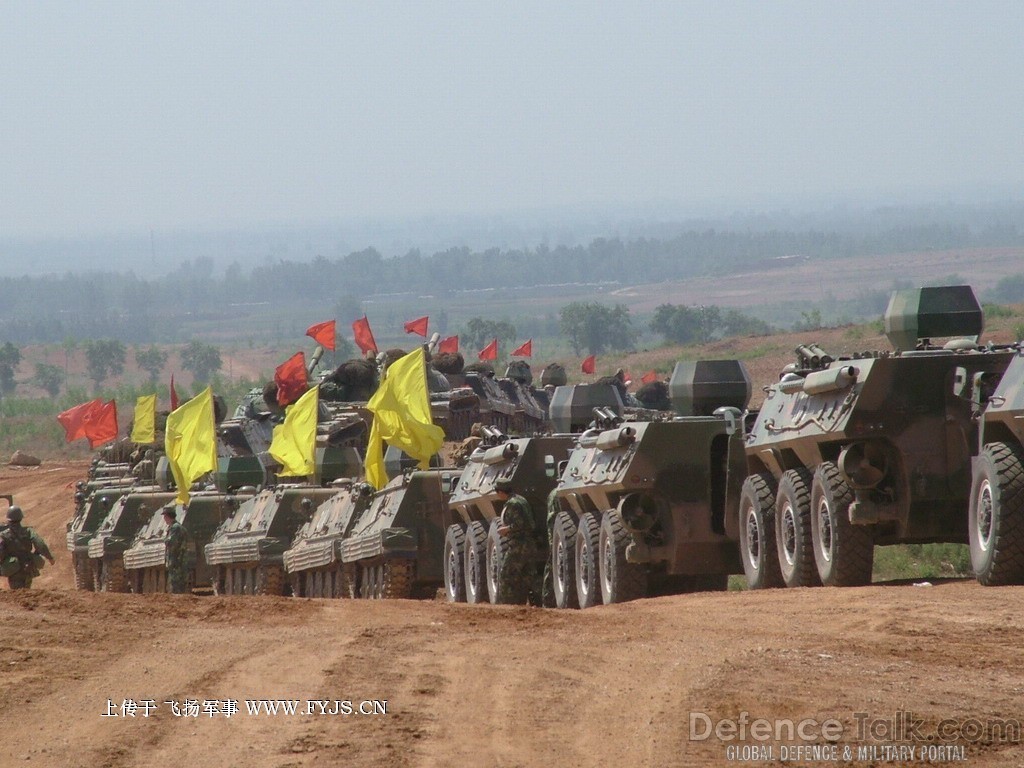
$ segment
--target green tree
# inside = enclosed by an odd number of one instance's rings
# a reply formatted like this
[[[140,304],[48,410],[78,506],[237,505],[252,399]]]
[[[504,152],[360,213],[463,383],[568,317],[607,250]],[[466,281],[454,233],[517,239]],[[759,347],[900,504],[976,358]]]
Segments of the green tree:
[[[0,349],[0,395],[6,396],[14,392],[16,385],[15,378],[15,370],[21,359],[21,354],[18,348],[10,342],[6,342]]]
[[[85,341],[84,348],[86,357],[88,377],[94,382],[95,389],[98,390],[103,381],[112,375],[118,375],[123,372],[126,356],[126,348],[120,341],[111,339]]]
[[[149,374],[151,383],[155,383],[166,364],[169,354],[152,344],[148,349],[144,350],[137,349],[135,352],[135,358],[138,365]]]
[[[499,351],[508,349],[510,344],[516,340],[516,329],[514,325],[506,321],[495,321],[474,317],[469,320],[460,334],[460,341],[466,357],[475,359],[475,352],[481,350],[495,338],[499,340]]]
[[[591,354],[598,354],[607,350],[626,351],[634,349],[638,333],[633,327],[628,308],[621,304],[610,307],[596,303],[574,302],[563,307],[560,314],[560,327],[563,334],[567,336],[574,351],[578,356],[584,349]]]
[[[49,394],[51,398],[56,398],[65,379],[64,373],[59,366],[46,363],[37,363],[35,367],[35,374],[33,378],[34,383]]]
[[[721,311],[717,306],[707,305],[692,307],[664,304],[657,307],[650,325],[652,331],[663,334],[667,341],[679,344],[706,343],[720,333],[724,325]],[[738,318],[730,315],[730,322],[734,323],[738,322]],[[739,317],[743,317],[734,312]]]
[[[182,364],[184,368],[192,372],[197,382],[208,383],[215,373],[221,369],[222,362],[219,350],[213,346],[194,340],[189,343],[182,355]]]

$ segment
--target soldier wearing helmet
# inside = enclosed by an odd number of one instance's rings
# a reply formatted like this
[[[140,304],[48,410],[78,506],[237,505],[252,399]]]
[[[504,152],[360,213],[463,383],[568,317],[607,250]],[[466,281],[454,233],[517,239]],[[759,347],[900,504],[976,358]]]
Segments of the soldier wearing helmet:
[[[539,551],[535,518],[527,499],[516,493],[512,481],[507,478],[499,478],[495,483],[495,492],[504,504],[498,524],[498,534],[506,540],[505,551],[501,560],[498,602],[508,604],[524,604],[530,599],[536,600],[540,597],[539,572]]]
[[[7,509],[6,517],[8,524],[6,528],[0,532],[0,574],[7,576],[10,589],[26,589],[30,587],[34,577],[38,576],[45,557],[53,565],[54,558],[44,540],[32,529],[22,525],[23,513],[20,507],[12,506]]]

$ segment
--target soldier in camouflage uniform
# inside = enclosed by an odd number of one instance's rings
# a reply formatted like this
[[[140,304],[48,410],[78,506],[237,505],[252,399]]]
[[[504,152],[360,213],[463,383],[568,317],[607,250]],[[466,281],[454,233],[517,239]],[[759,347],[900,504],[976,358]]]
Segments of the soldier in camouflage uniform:
[[[54,558],[44,540],[30,528],[22,525],[23,513],[19,506],[11,506],[7,511],[6,517],[8,524],[6,528],[0,532],[0,563],[4,568],[4,572],[7,576],[10,589],[26,589],[30,587],[34,577],[38,576],[43,557],[53,564]]]
[[[187,549],[187,534],[182,526],[176,519],[176,512],[172,507],[163,511],[163,518],[168,527],[167,535],[166,556],[167,577],[171,592],[175,594],[186,593],[187,577],[186,553]]]
[[[515,494],[510,480],[503,478],[496,481],[495,488],[500,500],[504,502],[498,531],[506,540],[505,552],[501,564],[499,602],[506,604],[522,604],[539,596],[538,569],[540,552],[533,515],[528,502],[522,495]]]

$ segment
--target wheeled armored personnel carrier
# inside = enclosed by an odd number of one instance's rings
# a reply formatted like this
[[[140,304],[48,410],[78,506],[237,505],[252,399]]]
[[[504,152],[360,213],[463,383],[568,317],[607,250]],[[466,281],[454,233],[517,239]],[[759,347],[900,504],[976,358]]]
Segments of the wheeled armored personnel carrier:
[[[92,574],[94,591],[117,592],[129,592],[129,585],[122,557],[141,528],[150,521],[154,513],[175,498],[175,492],[167,491],[157,486],[136,487],[116,500],[88,544],[88,556]]]
[[[166,563],[168,527],[163,518],[163,510],[169,507],[175,510],[177,522],[181,523],[187,534],[186,564],[188,569],[187,590],[212,591],[215,572],[205,561],[203,547],[212,537],[219,525],[254,493],[250,486],[229,494],[214,490],[192,491],[187,505],[181,505],[173,498],[153,513],[123,555],[124,567],[129,590],[135,593],[167,592],[168,588]]]
[[[316,449],[316,472],[310,482],[288,482],[265,488],[239,506],[236,512],[222,523],[204,550],[207,563],[216,568],[215,591],[220,594],[284,594],[286,590],[283,556],[299,528],[312,519],[314,510],[338,491],[329,484],[339,479],[358,475],[362,466],[357,450],[351,447],[342,449]]]
[[[973,469],[968,522],[971,559],[977,580],[985,586],[993,586],[1024,583],[1024,352],[1018,344],[1011,347],[1013,351],[1011,362],[995,388],[982,372],[980,381],[973,380],[971,390],[977,411],[982,411],[978,453],[972,460]]]
[[[456,518],[446,531],[443,554],[445,591],[449,601],[477,603],[488,601],[498,603],[501,590],[501,558],[505,550],[505,539],[499,532],[498,520],[504,503],[497,495],[494,484],[500,479],[511,480],[516,492],[526,498],[533,514],[538,539],[542,538],[546,523],[546,499],[557,480],[556,466],[564,461],[576,438],[571,434],[510,438],[492,427],[487,427],[481,444],[470,456],[448,503]]]
[[[751,382],[742,363],[734,360],[678,362],[668,388],[678,417],[626,422],[610,408],[595,407],[596,423],[581,436],[558,480],[556,493],[559,509],[554,519],[549,551],[555,602],[558,607],[584,607],[621,602],[651,595],[726,588],[728,575],[742,570],[727,512],[735,504],[744,473],[743,430],[744,412],[751,394]],[[558,388],[552,401],[553,410],[562,389]]]
[[[798,363],[767,391],[763,407],[747,438],[748,477],[742,490],[739,513],[740,548],[747,577],[752,587],[829,585],[842,586],[870,584],[875,545],[940,542],[967,543],[972,457],[977,450],[978,407],[984,395],[973,390],[997,387],[1015,352],[978,346],[976,339],[983,329],[982,309],[969,285],[894,291],[885,314],[885,330],[895,351],[864,353],[836,360],[814,345],[798,347]],[[939,347],[930,340],[954,336],[958,337]]]
[[[373,499],[374,490],[371,485],[353,480],[337,480],[332,485],[336,493],[317,507],[311,520],[299,528],[289,549],[284,553],[283,560],[292,595],[298,597],[356,597],[355,583],[343,566],[340,549],[341,542],[352,530]]]

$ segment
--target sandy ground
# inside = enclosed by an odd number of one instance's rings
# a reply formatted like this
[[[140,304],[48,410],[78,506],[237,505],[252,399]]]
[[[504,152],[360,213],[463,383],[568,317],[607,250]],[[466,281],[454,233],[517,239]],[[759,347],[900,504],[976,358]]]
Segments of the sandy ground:
[[[0,471],[0,492],[11,492],[60,559],[26,593],[0,592],[0,721],[0,766],[119,766],[335,766],[731,765],[752,763],[727,749],[763,745],[773,751],[756,765],[880,765],[965,764],[975,766],[1024,766],[1024,746],[995,732],[977,741],[964,721],[1021,718],[1024,698],[1024,588],[985,589],[966,581],[839,590],[825,589],[685,595],[575,612],[423,603],[91,594],[75,592],[63,536],[74,481],[85,471],[83,465]],[[761,740],[700,737],[704,723],[735,719],[744,711],[751,719],[838,720],[837,760],[822,761],[793,751],[797,745],[825,744],[815,724],[809,740]],[[386,714],[247,714],[245,700],[299,700],[298,712],[306,712],[309,700],[386,701]],[[241,713],[175,717],[167,700],[237,700]],[[919,760],[921,747],[940,744],[935,728],[946,718],[954,719],[951,744],[965,752]],[[125,699],[157,703],[150,717],[103,717],[110,699],[119,714]],[[891,745],[915,748],[913,760],[888,760]],[[876,721],[858,735],[858,722]]]

